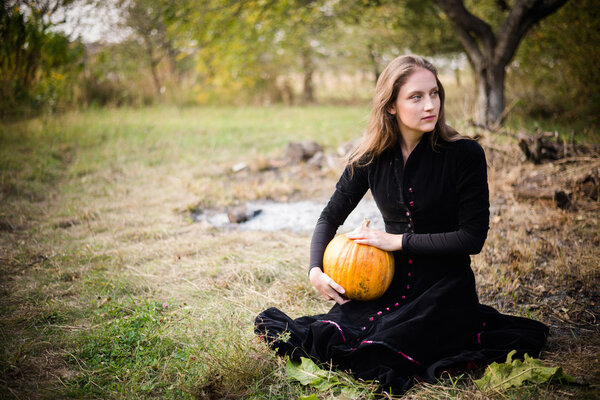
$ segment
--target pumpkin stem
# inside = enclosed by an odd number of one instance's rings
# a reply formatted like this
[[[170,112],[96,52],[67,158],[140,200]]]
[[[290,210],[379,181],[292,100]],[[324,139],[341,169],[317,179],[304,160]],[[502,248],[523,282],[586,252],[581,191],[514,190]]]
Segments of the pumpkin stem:
[[[361,228],[369,227],[370,221],[368,218],[364,218],[364,219],[361,225]]]

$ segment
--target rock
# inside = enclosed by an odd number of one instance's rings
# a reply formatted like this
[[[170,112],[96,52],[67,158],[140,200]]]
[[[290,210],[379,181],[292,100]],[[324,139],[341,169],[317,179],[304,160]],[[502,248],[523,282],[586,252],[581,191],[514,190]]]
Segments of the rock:
[[[326,160],[324,154],[321,150],[314,155],[307,161],[307,165],[315,168],[320,169],[324,166]]]
[[[242,162],[234,164],[231,169],[233,171],[231,172],[237,173],[246,170],[250,169],[249,168],[248,164]]]
[[[269,159],[261,155],[260,155],[254,159],[252,163],[251,170],[253,171],[262,172],[274,169],[276,169],[276,168],[271,162]]]
[[[313,157],[317,153],[323,151],[323,147],[316,142],[312,141],[307,141],[305,142],[291,142],[287,144],[286,151],[286,158],[290,164],[298,163],[302,161],[306,161]]]
[[[359,142],[359,140],[353,140],[355,141],[351,141],[340,144],[337,149],[337,154],[342,157],[346,157],[347,156],[355,149]]]
[[[227,212],[228,219],[232,223],[241,223],[245,222],[254,217],[260,214],[262,210],[258,209],[259,210],[249,210],[245,204],[240,206],[232,207]]]

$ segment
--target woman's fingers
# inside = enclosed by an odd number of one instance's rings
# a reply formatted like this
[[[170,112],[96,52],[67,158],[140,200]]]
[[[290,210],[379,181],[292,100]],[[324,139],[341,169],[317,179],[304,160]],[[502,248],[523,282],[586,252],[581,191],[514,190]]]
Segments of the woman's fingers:
[[[323,294],[331,299],[335,301],[339,304],[344,304],[350,300],[341,296],[345,293],[345,289],[340,285],[334,281],[331,277],[324,273],[323,272],[322,279],[325,284],[324,292]]]
[[[376,237],[373,233],[373,231],[367,228],[362,228],[358,231],[355,231],[347,233],[346,236],[350,239],[357,243],[362,244],[372,244],[372,242]]]
[[[345,294],[345,289],[326,274],[319,268],[312,268],[309,274],[309,278],[317,290],[327,299],[336,301],[340,305],[345,303],[349,301],[349,300],[342,296],[344,292]]]
[[[394,234],[390,234],[386,232],[367,228],[360,228],[360,230],[347,233],[346,236],[358,244],[364,244],[376,247],[383,250],[390,251],[402,250],[402,235]]]
[[[333,288],[337,293],[343,294],[345,293],[345,289],[340,285],[330,278],[329,286]]]
[[[346,303],[350,301],[350,299],[347,299],[343,297],[338,294],[334,294],[332,297],[332,301],[333,300],[337,303],[341,305]]]

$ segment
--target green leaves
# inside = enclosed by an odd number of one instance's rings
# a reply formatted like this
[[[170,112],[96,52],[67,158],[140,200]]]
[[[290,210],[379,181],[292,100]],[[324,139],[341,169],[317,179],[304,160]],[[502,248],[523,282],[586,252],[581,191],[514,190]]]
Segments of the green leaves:
[[[321,391],[327,391],[332,390],[334,393],[334,398],[341,399],[352,399],[359,398],[362,392],[359,388],[352,386],[355,384],[349,380],[345,379],[340,380],[340,376],[336,373],[322,369],[308,358],[301,357],[301,363],[295,363],[288,359],[286,367],[286,373],[290,378],[299,382],[303,385],[311,387]],[[308,400],[319,400],[315,393],[301,399]]]
[[[296,364],[288,359],[286,367],[286,372],[289,377],[300,382],[303,385],[307,385],[322,391],[327,390],[340,383],[337,377],[330,374],[330,372],[324,370],[319,367],[310,359],[302,357],[300,364]]]
[[[532,383],[572,383],[576,380],[571,376],[564,373],[561,367],[546,367],[540,360],[530,357],[526,353],[524,361],[518,360],[512,360],[513,355],[517,352],[514,350],[507,355],[506,363],[497,363],[495,362],[488,366],[482,378],[474,381],[480,389],[490,389],[495,390],[521,386],[527,382]]]

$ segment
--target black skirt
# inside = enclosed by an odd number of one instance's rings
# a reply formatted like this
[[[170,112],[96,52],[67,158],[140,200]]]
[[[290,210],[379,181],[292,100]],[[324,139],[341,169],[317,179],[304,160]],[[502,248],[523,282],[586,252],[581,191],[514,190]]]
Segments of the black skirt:
[[[469,265],[447,267],[437,269],[430,266],[425,274],[422,269],[414,270],[413,259],[400,256],[397,260],[394,281],[382,298],[367,302],[351,301],[343,305],[334,305],[328,313],[292,319],[277,308],[269,308],[258,315],[255,321],[255,332],[282,356],[286,355],[293,359],[310,357],[321,362],[328,362],[341,369],[351,372],[356,378],[379,381],[379,390],[402,395],[416,380],[434,383],[442,371],[455,371],[476,369],[494,361],[503,361],[510,351],[517,350],[517,357],[526,354],[537,357],[546,340],[548,329],[544,324],[530,319],[502,314],[490,307],[478,304],[473,274]]]

